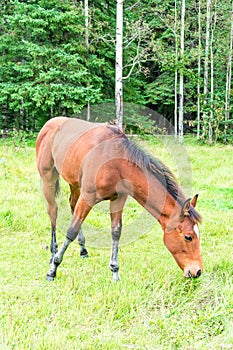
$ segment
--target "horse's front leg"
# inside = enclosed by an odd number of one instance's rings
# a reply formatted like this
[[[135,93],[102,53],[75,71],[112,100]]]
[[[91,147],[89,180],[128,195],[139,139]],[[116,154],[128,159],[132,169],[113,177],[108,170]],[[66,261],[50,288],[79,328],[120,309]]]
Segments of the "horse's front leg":
[[[63,259],[64,254],[72,240],[71,240],[67,238],[66,239],[61,248],[54,256],[51,261],[50,268],[49,272],[48,272],[46,277],[47,281],[53,281],[56,276],[56,272],[58,267],[62,261]]]
[[[72,214],[73,215],[77,201],[78,201],[80,194],[80,189],[78,186],[70,185],[70,196],[69,200]],[[80,256],[84,258],[88,257],[88,253],[85,246],[85,238],[81,228],[80,228],[77,239],[80,246]]]
[[[85,200],[80,197],[76,205],[74,212],[73,218],[70,226],[67,232],[65,241],[64,242],[60,250],[56,253],[51,262],[50,269],[46,277],[48,281],[53,281],[56,276],[57,269],[58,267],[61,263],[63,259],[63,257],[70,243],[76,239],[80,231],[81,225],[83,221],[84,220],[91,209],[91,206],[87,204]]]
[[[111,231],[112,239],[112,249],[110,261],[110,268],[112,272],[114,282],[115,281],[119,281],[120,279],[118,271],[119,271],[118,253],[120,236],[121,236],[122,224],[122,212],[127,196],[122,196],[120,197],[119,197],[115,200],[110,202],[110,207],[111,223],[112,227]]]
[[[118,252],[119,242],[121,234],[121,225],[117,226],[119,227],[113,227],[111,232],[112,238],[112,251],[110,261],[110,268],[112,272],[114,282],[115,281],[119,281],[120,279],[118,271],[119,271]]]

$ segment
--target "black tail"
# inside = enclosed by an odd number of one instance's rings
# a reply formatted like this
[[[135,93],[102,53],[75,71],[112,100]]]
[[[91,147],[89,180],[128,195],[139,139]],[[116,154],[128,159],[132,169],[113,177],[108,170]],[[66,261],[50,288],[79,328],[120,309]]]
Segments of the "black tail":
[[[60,185],[59,178],[58,178],[55,184],[55,193],[56,197],[59,195],[60,191]]]

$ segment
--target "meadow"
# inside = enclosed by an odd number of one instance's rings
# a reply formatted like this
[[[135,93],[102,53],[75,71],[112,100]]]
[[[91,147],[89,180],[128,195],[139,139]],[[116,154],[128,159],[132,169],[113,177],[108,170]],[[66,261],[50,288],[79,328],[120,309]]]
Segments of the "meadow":
[[[194,139],[190,138],[185,140],[188,163],[192,170],[192,181],[189,191],[200,196],[197,207],[203,218],[201,226],[201,241],[204,270],[202,276],[197,279],[184,279],[181,271],[163,244],[161,227],[135,202],[130,199],[124,213],[124,224],[119,257],[121,282],[113,283],[109,269],[110,245],[110,223],[107,204],[103,204],[93,210],[83,228],[86,233],[86,241],[89,253],[89,259],[80,259],[77,241],[70,246],[58,271],[56,281],[48,283],[45,278],[49,265],[50,225],[41,191],[41,186],[35,163],[34,141],[12,139],[0,140],[0,350],[51,350],[55,349],[70,350],[78,349],[93,350],[138,349],[159,350],[180,349],[184,350],[213,349],[233,349],[233,164],[233,146],[216,145],[212,146],[197,144]],[[67,226],[71,218],[68,205],[68,187],[62,182],[62,190],[59,198],[58,241],[59,245],[63,242]],[[145,149],[149,149],[173,169],[181,183],[183,181],[171,153],[165,145],[154,138],[140,142]]]

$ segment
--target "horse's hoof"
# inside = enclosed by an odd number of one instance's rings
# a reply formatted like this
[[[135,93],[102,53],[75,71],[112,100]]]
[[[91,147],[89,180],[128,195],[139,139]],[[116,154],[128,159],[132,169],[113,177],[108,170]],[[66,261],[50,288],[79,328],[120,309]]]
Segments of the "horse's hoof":
[[[88,253],[86,249],[84,248],[80,250],[80,254],[81,258],[88,258]]]
[[[55,278],[55,276],[52,276],[48,274],[46,276],[46,280],[49,282],[53,281]]]
[[[114,273],[113,271],[113,281],[115,282],[119,282],[120,281],[120,277],[119,277],[118,273]]]
[[[80,256],[83,258],[88,258],[88,253],[86,249],[84,249],[80,251]]]

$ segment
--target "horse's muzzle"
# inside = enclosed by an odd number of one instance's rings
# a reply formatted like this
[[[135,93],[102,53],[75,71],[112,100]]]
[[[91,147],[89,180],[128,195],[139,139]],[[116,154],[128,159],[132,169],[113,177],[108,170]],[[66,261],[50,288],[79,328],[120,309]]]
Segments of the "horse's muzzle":
[[[184,277],[189,278],[197,278],[201,276],[202,272],[202,270],[200,269],[198,269],[194,271],[190,269],[185,269],[184,273]]]

